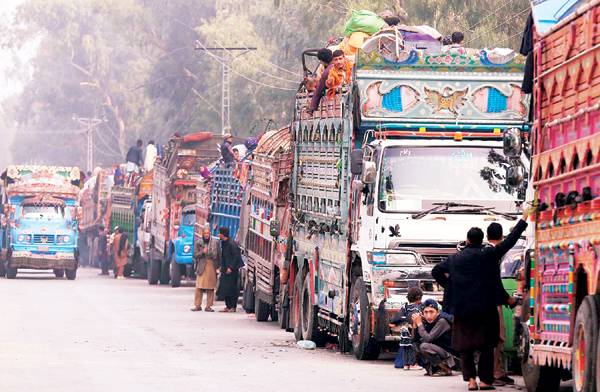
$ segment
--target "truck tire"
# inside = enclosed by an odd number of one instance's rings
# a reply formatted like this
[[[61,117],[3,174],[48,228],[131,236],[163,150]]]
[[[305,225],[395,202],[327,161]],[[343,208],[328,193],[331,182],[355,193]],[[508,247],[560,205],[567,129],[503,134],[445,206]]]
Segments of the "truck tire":
[[[280,286],[280,279],[279,272],[276,268],[275,275],[273,287],[273,304],[269,306],[270,308],[270,316],[272,321],[277,322],[279,318],[279,313],[278,308],[281,306],[278,306],[279,298]]]
[[[268,321],[271,310],[271,306],[260,299],[256,295],[255,297],[255,315],[256,321],[260,322],[264,322]]]
[[[77,273],[77,269],[74,269],[70,270],[65,270],[65,274],[68,280],[75,280],[76,278]]]
[[[6,278],[9,279],[15,279],[18,271],[17,268],[14,268],[9,265],[6,269]]]
[[[148,282],[151,285],[155,285],[158,283],[160,276],[160,264],[159,260],[155,260],[153,256],[153,250],[150,250],[149,255],[150,260],[149,261]]]
[[[301,315],[300,317],[301,309],[300,299],[301,297],[303,280],[300,271],[299,272],[295,279],[293,289],[293,297],[291,303],[291,327],[293,331],[296,341],[299,341],[303,339],[302,333],[301,322]]]
[[[560,388],[561,374],[560,369],[547,366],[541,366],[527,363],[522,368],[522,373],[525,385],[528,392],[558,392]]]
[[[0,277],[5,277],[6,275],[6,267],[5,262],[4,260],[0,260]]]
[[[54,269],[53,271],[56,278],[63,278],[65,274],[65,270],[63,269]]]
[[[289,297],[287,292],[288,288],[286,283],[280,290],[277,301],[278,301],[277,308],[278,313],[277,318],[278,324],[281,329],[288,329],[289,319]]]
[[[162,260],[158,263],[160,264],[160,284],[165,285],[169,284],[170,280],[170,263],[166,260]]]
[[[596,392],[594,387],[596,375],[595,376],[597,358],[596,354],[598,342],[599,315],[600,305],[599,296],[588,295],[583,300],[577,311],[575,323],[573,331],[572,367],[573,381],[573,392]]]
[[[245,312],[249,314],[254,313],[255,309],[255,297],[253,287],[250,276],[247,275],[245,280],[242,301],[242,307],[245,311]]]
[[[179,264],[176,263],[173,256],[171,256],[170,265],[171,283],[171,287],[176,288],[181,286],[181,272]]]
[[[311,292],[310,287],[310,274],[307,274],[303,282],[300,300],[300,314],[302,334],[304,340],[311,340],[319,347],[323,347],[327,340],[327,335],[320,330],[318,326],[317,306],[314,302],[314,297]]]
[[[352,345],[352,349],[356,358],[360,360],[372,360],[379,358],[380,346],[372,336],[370,315],[371,315],[369,302],[368,300],[366,286],[364,283],[363,278],[359,276],[354,279],[351,289],[350,304],[349,326]]]

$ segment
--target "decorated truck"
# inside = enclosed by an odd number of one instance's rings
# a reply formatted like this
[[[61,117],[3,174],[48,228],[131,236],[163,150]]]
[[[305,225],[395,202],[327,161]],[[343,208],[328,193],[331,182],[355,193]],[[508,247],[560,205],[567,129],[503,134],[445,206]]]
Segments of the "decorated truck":
[[[6,260],[5,264],[6,278],[15,279],[19,269],[52,270],[57,278],[67,277],[70,281],[75,279],[78,266],[78,243],[77,200],[79,191],[80,173],[79,168],[69,167],[39,166],[9,166],[2,176],[4,193],[3,197],[7,222],[5,228]]]
[[[171,282],[172,287],[180,286],[182,277],[193,277],[193,264],[194,228],[196,221],[196,190],[202,169],[219,157],[219,150],[211,132],[199,132],[180,137],[176,136],[170,139],[165,149],[163,158],[155,164],[152,188],[152,195],[150,232],[151,236],[149,256],[150,260],[150,268],[148,272],[148,284],[167,284]]]
[[[586,2],[564,1],[533,3],[533,61],[534,123],[532,179],[538,206],[535,231],[535,245],[524,275],[526,304],[522,342],[524,358],[523,373],[528,391],[550,392],[559,390],[561,380],[573,378],[573,391],[592,392],[600,389],[600,346],[599,342],[600,297],[600,28],[600,0]]]
[[[267,321],[269,317],[276,322],[283,311],[282,306],[284,293],[280,296],[280,274],[287,269],[284,267],[287,241],[289,237],[290,212],[288,204],[293,160],[290,127],[265,133],[253,153],[252,170],[246,191],[247,201],[243,199],[239,239],[246,256],[246,270],[244,286],[243,307],[249,312],[255,312],[256,321]]]
[[[79,248],[82,264],[92,265],[97,267],[98,243],[99,228],[102,226],[107,228],[109,223],[110,190],[112,186],[114,171],[111,169],[97,168],[94,172],[92,177],[85,182],[79,194],[79,205],[81,209],[81,217],[79,221]]]
[[[122,229],[127,235],[129,240],[128,259],[128,263],[125,268],[125,275],[144,279],[147,278],[148,263],[146,246],[148,246],[148,235],[146,230],[148,226],[143,226],[142,218],[148,205],[147,201],[151,195],[153,179],[153,170],[141,176],[137,176],[129,182],[124,185],[113,185],[110,191],[110,200],[108,209],[109,221],[109,227],[111,234],[117,226]]]
[[[389,319],[404,305],[409,286],[421,286],[426,296],[441,299],[442,290],[430,277],[433,265],[455,251],[472,226],[487,227],[492,221],[501,224],[507,233],[515,222],[525,195],[524,173],[530,162],[524,153],[507,156],[503,154],[503,133],[528,134],[528,103],[520,87],[523,78],[524,58],[508,49],[479,50],[466,48],[457,52],[443,48],[430,29],[415,28],[384,30],[369,38],[356,55],[351,84],[321,99],[318,109],[313,114],[306,109],[313,94],[304,85],[296,94],[294,120],[292,126],[294,161],[291,189],[292,208],[292,249],[287,280],[280,282],[289,299],[289,307],[284,308],[287,329],[294,331],[296,339],[313,340],[319,345],[336,335],[341,351],[352,351],[358,359],[377,358],[382,348],[396,347],[401,333],[389,327]],[[313,76],[309,63],[317,51],[309,50],[302,55],[306,78]]]

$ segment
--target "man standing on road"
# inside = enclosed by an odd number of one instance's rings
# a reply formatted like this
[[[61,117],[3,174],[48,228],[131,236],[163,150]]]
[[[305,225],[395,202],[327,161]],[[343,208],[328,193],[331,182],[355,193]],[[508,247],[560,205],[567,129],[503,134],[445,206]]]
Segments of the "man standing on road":
[[[101,271],[100,275],[109,275],[109,266],[107,237],[108,234],[102,224],[98,229],[98,247],[97,252]]]
[[[452,344],[454,349],[461,353],[461,360],[463,379],[468,383],[468,390],[493,390],[494,374],[494,349],[497,345],[499,333],[498,306],[506,304],[514,307],[515,299],[509,296],[503,288],[498,267],[500,259],[514,246],[527,226],[528,211],[524,211],[522,218],[506,239],[493,247],[483,247],[484,234],[480,228],[471,228],[467,234],[467,245],[465,249],[451,256],[433,268],[432,275],[441,286],[451,288],[450,302],[454,315],[452,335]],[[475,365],[475,352],[480,352],[478,368]],[[477,375],[481,381],[477,386]]]
[[[498,305],[499,325],[499,341],[497,346],[494,350],[494,386],[503,386],[507,384],[514,385],[514,380],[507,375],[505,370],[503,358],[505,338],[505,327],[503,313],[503,307]],[[490,245],[496,246],[503,240],[503,229],[501,225],[495,222],[489,225],[486,231],[488,241]]]
[[[219,261],[219,242],[211,238],[210,228],[206,227],[203,231],[201,239],[195,241],[195,247],[193,256],[194,262],[194,268],[196,276],[196,286],[195,290],[194,307],[190,310],[195,311],[201,311],[203,293],[206,292],[207,296],[207,301],[205,309],[206,312],[213,312],[212,306],[214,301],[214,291],[216,287],[217,277],[217,270],[220,266]]]
[[[241,255],[239,247],[229,236],[229,230],[226,226],[219,228],[219,238],[221,241],[221,271],[219,289],[219,294],[224,297],[226,306],[221,312],[236,312],[239,293],[238,276],[239,278],[239,269],[242,265],[241,259]]]

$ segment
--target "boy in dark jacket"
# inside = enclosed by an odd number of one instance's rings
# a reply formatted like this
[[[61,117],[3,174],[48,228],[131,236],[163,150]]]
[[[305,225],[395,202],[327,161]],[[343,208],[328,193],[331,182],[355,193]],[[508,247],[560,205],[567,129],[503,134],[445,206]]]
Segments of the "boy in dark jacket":
[[[426,375],[430,375],[436,377],[453,375],[451,368],[455,365],[454,357],[451,352],[451,326],[447,319],[441,316],[439,303],[432,299],[427,299],[423,305],[423,315],[416,313],[412,315],[413,325],[415,332],[414,340],[421,361],[427,371]]]
[[[394,326],[400,325],[400,330],[401,338],[395,362],[395,368],[403,368],[410,371],[410,367],[416,365],[416,354],[412,339],[413,334],[412,327],[412,315],[421,312],[423,307],[421,302],[423,294],[422,290],[418,287],[412,287],[408,290],[407,297],[408,301],[392,319],[390,323]]]

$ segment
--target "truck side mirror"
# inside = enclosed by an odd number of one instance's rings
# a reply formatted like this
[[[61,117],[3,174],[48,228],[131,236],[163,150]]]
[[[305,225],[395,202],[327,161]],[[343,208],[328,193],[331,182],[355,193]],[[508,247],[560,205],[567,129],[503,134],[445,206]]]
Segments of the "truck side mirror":
[[[280,233],[280,221],[276,219],[272,219],[269,223],[270,235],[275,238],[279,237]]]
[[[350,167],[352,176],[353,175],[360,175],[362,174],[363,164],[363,153],[362,149],[356,149],[358,150],[353,150],[351,153],[351,167]]]
[[[503,151],[505,156],[509,158],[519,158],[522,152],[523,146],[521,135],[521,131],[517,128],[510,128],[504,131],[503,138]]]
[[[506,184],[511,187],[515,188],[520,186],[524,183],[525,175],[524,169],[522,165],[515,165],[513,164],[506,169]]]
[[[363,161],[362,165],[363,167],[362,173],[361,180],[364,184],[372,184],[375,182],[376,178],[376,163],[371,161]]]

